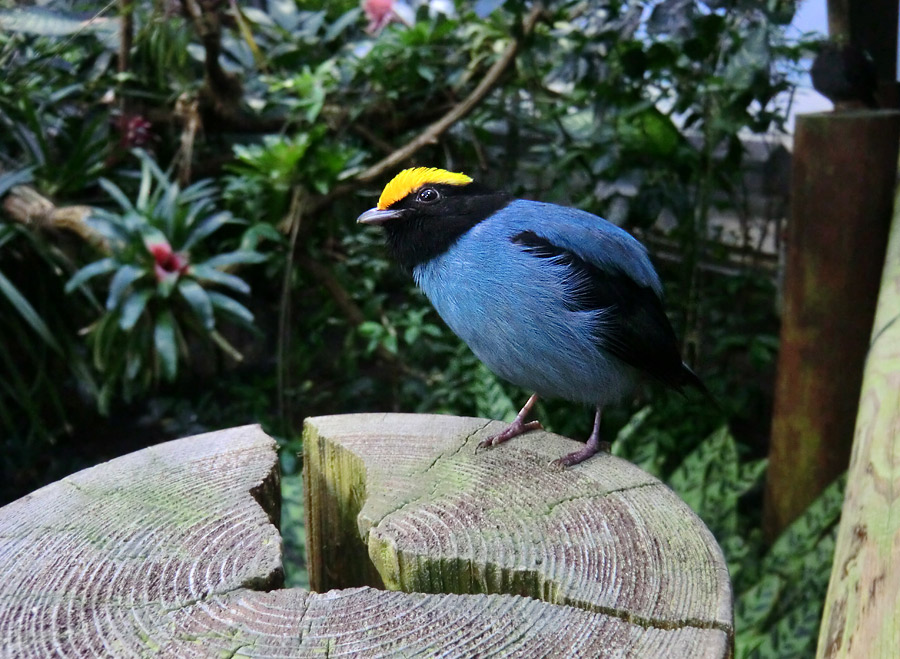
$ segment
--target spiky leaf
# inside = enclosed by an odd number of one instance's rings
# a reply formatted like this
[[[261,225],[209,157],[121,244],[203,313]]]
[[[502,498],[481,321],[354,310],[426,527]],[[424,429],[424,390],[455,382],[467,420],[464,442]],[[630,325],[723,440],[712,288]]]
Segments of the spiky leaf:
[[[177,345],[174,319],[170,310],[166,309],[158,316],[154,331],[154,347],[162,368],[163,376],[170,381],[174,380],[177,373]]]
[[[194,280],[182,278],[178,284],[178,291],[194,312],[200,319],[205,329],[210,330],[214,329],[215,325],[215,320],[213,310],[213,306],[208,293]]]
[[[69,280],[65,286],[65,292],[70,293],[77,288],[81,286],[93,277],[113,271],[118,267],[118,263],[112,258],[105,258],[89,264],[78,270]]]

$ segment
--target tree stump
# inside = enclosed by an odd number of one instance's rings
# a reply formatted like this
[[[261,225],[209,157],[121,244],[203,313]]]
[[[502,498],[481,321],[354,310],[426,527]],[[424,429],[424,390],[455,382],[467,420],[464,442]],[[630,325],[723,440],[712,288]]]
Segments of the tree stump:
[[[706,528],[670,491],[629,464],[605,455],[560,475],[547,470],[546,461],[571,448],[573,442],[538,432],[489,452],[472,455],[479,436],[490,429],[487,421],[446,417],[357,415],[310,420],[307,429],[307,503],[315,580],[359,586],[319,593],[282,588],[277,461],[274,442],[254,426],[210,433],[155,446],[72,475],[0,509],[0,657],[397,656],[544,656],[723,657],[731,653],[731,593],[722,557]],[[415,589],[419,592],[379,590],[363,583]],[[357,554],[359,563],[335,552],[338,547]]]
[[[574,441],[543,432],[532,432],[494,449],[475,452],[478,441],[504,427],[499,422],[432,415],[366,414],[308,419],[304,439],[308,556],[311,586],[317,591],[366,585],[410,592],[504,595],[497,603],[530,597],[550,604],[530,624],[537,624],[550,610],[573,619],[565,628],[575,632],[584,613],[591,613],[591,647],[584,656],[687,657],[728,657],[732,638],[732,602],[727,570],[716,541],[695,514],[666,486],[628,462],[603,454],[565,472],[553,471],[547,463],[577,447]],[[557,649],[562,656],[576,656],[578,632]]]

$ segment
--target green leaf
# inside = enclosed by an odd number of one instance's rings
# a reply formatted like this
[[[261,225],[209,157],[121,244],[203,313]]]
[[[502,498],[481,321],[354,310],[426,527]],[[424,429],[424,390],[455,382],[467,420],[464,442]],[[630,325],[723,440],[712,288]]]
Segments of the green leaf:
[[[177,373],[177,364],[178,360],[174,318],[170,310],[166,309],[158,316],[154,331],[154,347],[162,368],[163,376],[170,381],[174,380]]]
[[[385,332],[384,326],[380,323],[373,321],[364,321],[357,327],[357,331],[361,336],[369,338],[375,337],[376,338],[381,337]]]
[[[434,82],[436,76],[434,70],[429,67],[422,65],[417,66],[417,71],[418,75],[427,81],[427,82],[432,83]]]
[[[18,313],[47,344],[58,354],[62,354],[62,349],[52,334],[48,326],[34,308],[12,283],[0,271],[0,290]]]
[[[791,570],[797,571],[802,568],[800,564],[804,558],[838,523],[843,502],[843,496],[846,479],[846,473],[829,485],[798,519],[793,522],[778,538],[771,548],[764,562],[764,569],[776,569],[782,574],[789,574]]]
[[[206,267],[215,268],[237,264],[256,264],[264,262],[268,260],[269,256],[256,251],[246,250],[238,250],[231,252],[222,254],[212,257],[201,264]]]
[[[108,416],[110,412],[111,403],[114,391],[115,380],[110,379],[103,384],[97,397],[97,404],[99,413],[104,416]]]
[[[209,298],[213,306],[218,309],[229,314],[237,317],[249,323],[253,321],[254,316],[250,310],[230,297],[216,292],[208,292]]]
[[[214,329],[215,325],[215,321],[212,303],[208,294],[196,281],[190,279],[182,278],[178,284],[178,288],[179,292],[201,321],[205,329],[210,330]]]
[[[135,150],[135,154],[141,162],[141,172],[140,183],[137,201],[134,207],[137,211],[143,213],[148,211],[148,205],[152,188],[153,178],[149,163],[149,158],[145,152]]]
[[[117,307],[123,295],[128,287],[144,275],[147,272],[141,268],[131,265],[122,265],[118,270],[111,280],[109,292],[106,302],[106,307],[107,311],[111,311]]]
[[[164,224],[165,230],[169,235],[173,235],[175,231],[174,223],[180,189],[178,184],[173,182],[166,185],[163,194],[156,204],[153,210],[152,215],[156,221],[163,220]]]
[[[34,179],[32,174],[34,167],[26,168],[10,172],[0,175],[0,198],[14,186],[30,182]]]
[[[190,275],[202,281],[206,281],[224,286],[240,293],[246,294],[250,292],[250,286],[240,278],[235,276],[207,266],[203,264],[192,265],[189,271]]]
[[[131,352],[127,355],[125,371],[125,378],[130,381],[135,379],[139,375],[143,361],[141,354],[138,352]]]
[[[8,225],[0,225],[0,249],[2,249],[4,245],[15,237],[16,237],[17,233],[16,229],[14,227],[7,224]]]
[[[508,395],[499,379],[482,363],[478,363],[476,370],[476,380],[473,388],[476,395],[477,405],[476,412],[478,416],[490,418],[512,420],[517,412],[517,406]]]
[[[738,598],[735,603],[735,629],[743,629],[762,628],[765,622],[774,611],[784,583],[783,579],[773,574],[765,574],[761,580]]]
[[[612,445],[611,450],[614,455],[625,458],[640,468],[657,477],[662,477],[662,470],[667,457],[665,447],[671,444],[672,440],[669,435],[653,426],[648,420],[653,411],[650,406],[646,406],[634,414],[629,421],[620,431]]]
[[[742,483],[736,444],[726,425],[712,434],[695,449],[670,476],[669,484],[706,523],[718,538],[736,532],[737,518],[737,500],[752,484]],[[755,471],[751,474],[760,474],[762,471]]]
[[[806,597],[795,606],[786,611],[784,615],[777,621],[774,628],[767,639],[760,647],[759,656],[764,657],[809,657],[814,656],[823,606],[822,600],[816,597]]]
[[[100,178],[98,182],[99,184],[104,190],[121,208],[123,212],[134,212],[135,209],[130,200],[120,188],[111,181],[105,178]]]
[[[110,272],[118,267],[118,262],[114,259],[109,257],[91,263],[78,270],[69,280],[66,284],[64,289],[66,293],[70,293],[81,286],[93,277]]]
[[[216,183],[211,179],[203,179],[190,185],[182,190],[180,197],[182,203],[187,204],[199,203],[199,208],[205,208],[212,200],[216,193]]]
[[[330,26],[323,37],[323,42],[329,42],[339,36],[349,27],[357,22],[361,13],[360,7],[355,7],[346,12],[333,23]]]
[[[116,216],[106,217],[97,213],[96,208],[89,217],[85,221],[88,226],[103,238],[110,243],[110,246],[115,253],[123,246],[128,244],[131,238],[128,228],[123,225]]]
[[[242,237],[240,245],[240,250],[255,250],[259,242],[259,238],[265,238],[281,244],[284,240],[284,236],[280,233],[272,225],[264,223],[260,223],[251,227],[245,231]]]
[[[169,244],[169,241],[165,233],[156,227],[143,223],[135,228],[140,234],[141,240],[149,252],[149,245],[156,244]]]
[[[106,314],[99,319],[91,328],[91,341],[93,345],[92,357],[95,369],[102,372],[106,370],[108,353],[115,340],[114,322],[115,314]]]
[[[163,299],[168,299],[175,288],[177,283],[181,277],[180,273],[173,272],[169,273],[157,282],[157,295]]]
[[[186,251],[190,249],[199,242],[216,231],[223,226],[233,221],[232,214],[227,211],[223,211],[208,217],[201,221],[191,233],[180,248],[180,250]]]
[[[671,157],[684,138],[673,123],[670,117],[662,113],[654,106],[644,108],[642,103],[641,110],[632,114],[623,113],[619,120],[619,138],[624,145],[636,152],[662,158]]]
[[[119,324],[120,328],[125,331],[130,331],[135,325],[143,312],[152,293],[152,290],[146,288],[142,290],[134,292],[125,299],[121,306],[121,314]]]
[[[118,23],[116,19],[102,16],[94,16],[89,19],[81,16],[64,12],[58,10],[39,7],[25,7],[8,10],[0,10],[0,29],[12,32],[20,32],[50,37],[61,37],[75,35],[83,32],[94,33],[108,48],[117,49]]]
[[[136,148],[131,151],[142,163],[142,168],[146,167],[149,173],[156,182],[161,186],[168,186],[170,182],[168,177],[159,166],[153,156],[142,148]]]

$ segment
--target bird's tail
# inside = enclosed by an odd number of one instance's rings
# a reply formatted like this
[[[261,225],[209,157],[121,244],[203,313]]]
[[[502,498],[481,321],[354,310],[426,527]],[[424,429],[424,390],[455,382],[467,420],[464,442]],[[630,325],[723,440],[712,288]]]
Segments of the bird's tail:
[[[703,382],[688,365],[682,362],[681,381],[681,386],[691,387],[697,390],[720,411],[722,408]]]

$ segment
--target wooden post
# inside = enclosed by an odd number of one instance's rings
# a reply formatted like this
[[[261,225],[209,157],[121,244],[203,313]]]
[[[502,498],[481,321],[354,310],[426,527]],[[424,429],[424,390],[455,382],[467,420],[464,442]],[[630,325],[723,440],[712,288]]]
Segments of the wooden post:
[[[848,481],[830,582],[819,637],[817,657],[865,657],[871,659],[894,659],[900,656],[900,499],[900,319],[900,205],[897,201],[862,387]]]
[[[359,414],[308,419],[304,435],[308,557],[311,586],[315,591],[377,584],[408,592],[523,595],[563,609],[595,613],[592,636],[608,640],[589,646],[571,645],[571,635],[554,651],[563,656],[729,657],[732,633],[731,591],[723,558],[712,536],[696,515],[664,484],[627,462],[604,453],[564,473],[548,468],[549,461],[576,448],[576,442],[541,431],[532,432],[498,448],[476,452],[478,441],[502,427],[500,422],[435,415]],[[661,630],[677,633],[679,649],[670,648],[663,639],[647,640]],[[353,564],[371,567],[345,569]]]
[[[731,591],[722,554],[704,525],[671,491],[630,464],[605,454],[562,474],[548,469],[548,460],[573,449],[573,441],[533,432],[509,445],[475,455],[475,444],[498,423],[453,417],[380,415],[314,418],[306,428],[308,495],[316,581],[334,583],[372,579],[415,593],[354,587],[320,593],[282,587],[277,460],[274,442],[256,427],[236,428],[166,443],[84,470],[0,509],[0,656],[42,659],[49,657],[373,656],[458,657],[682,657],[720,659],[732,652]],[[343,551],[369,568],[353,568]]]
[[[898,7],[900,3],[896,0],[828,0],[827,4],[828,14],[829,34],[831,38],[851,43],[869,54],[874,61],[879,87],[879,99],[882,108],[896,108],[900,99],[897,86]]]
[[[789,225],[783,316],[763,526],[770,541],[795,519],[847,466],[864,360],[868,344],[890,219],[900,136],[900,113],[893,111],[858,111],[798,116],[793,157],[791,216]]]

